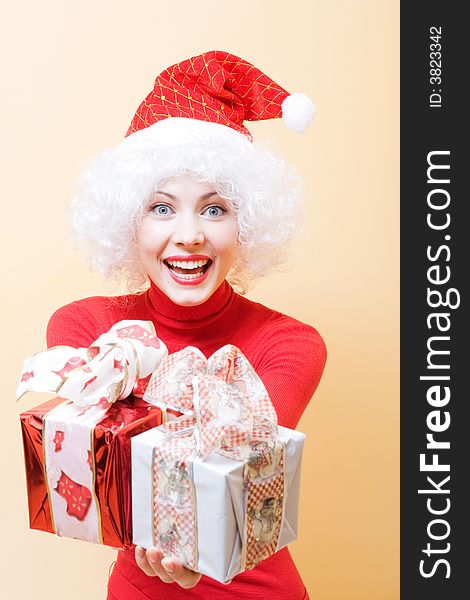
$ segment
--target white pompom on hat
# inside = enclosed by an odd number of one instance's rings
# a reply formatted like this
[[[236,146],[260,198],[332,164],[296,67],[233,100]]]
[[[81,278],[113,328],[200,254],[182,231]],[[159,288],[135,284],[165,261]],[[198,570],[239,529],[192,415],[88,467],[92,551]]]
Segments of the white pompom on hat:
[[[296,92],[289,95],[285,98],[281,105],[282,111],[282,118],[287,128],[302,133],[306,131],[312,120],[316,112],[316,108],[313,102],[306,94]]]

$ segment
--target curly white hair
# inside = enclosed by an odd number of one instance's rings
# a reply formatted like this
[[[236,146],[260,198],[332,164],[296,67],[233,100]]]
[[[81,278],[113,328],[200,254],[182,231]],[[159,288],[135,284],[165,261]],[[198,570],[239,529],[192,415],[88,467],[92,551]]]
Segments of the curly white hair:
[[[163,180],[187,173],[193,173],[202,181],[213,183],[220,196],[226,199],[237,217],[240,246],[236,260],[227,278],[241,294],[246,292],[255,280],[265,275],[273,269],[286,267],[287,248],[300,228],[301,181],[293,168],[262,145],[253,144],[243,135],[223,125],[181,118],[170,118],[155,124],[126,138],[118,146],[92,158],[79,179],[77,193],[70,206],[72,213],[72,230],[75,244],[85,255],[86,262],[106,277],[125,278],[130,291],[142,290],[149,281],[140,261],[136,234],[150,196]]]

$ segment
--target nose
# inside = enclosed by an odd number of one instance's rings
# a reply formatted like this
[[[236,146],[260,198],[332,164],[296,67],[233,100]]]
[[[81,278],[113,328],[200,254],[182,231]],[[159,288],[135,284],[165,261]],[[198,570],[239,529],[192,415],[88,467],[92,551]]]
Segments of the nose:
[[[173,242],[177,245],[187,247],[197,246],[203,244],[205,237],[199,220],[196,215],[192,214],[185,215],[181,214],[175,221],[175,226],[173,234]]]

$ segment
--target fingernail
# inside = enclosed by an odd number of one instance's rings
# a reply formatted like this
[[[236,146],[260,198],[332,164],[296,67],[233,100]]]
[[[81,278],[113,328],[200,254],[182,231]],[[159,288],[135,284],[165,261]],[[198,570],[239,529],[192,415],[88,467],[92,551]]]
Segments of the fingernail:
[[[171,561],[162,560],[162,564],[167,572],[171,573],[174,572],[175,568],[175,566],[173,562]]]
[[[147,554],[147,556],[148,560],[152,563],[156,563],[158,559],[157,558],[156,553],[153,551],[149,551]]]

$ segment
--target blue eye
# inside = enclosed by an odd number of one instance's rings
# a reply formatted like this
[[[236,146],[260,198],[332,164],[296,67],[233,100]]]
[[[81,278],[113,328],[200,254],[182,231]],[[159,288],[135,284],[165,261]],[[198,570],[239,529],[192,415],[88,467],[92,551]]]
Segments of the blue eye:
[[[171,214],[171,209],[168,205],[164,204],[158,204],[154,206],[151,209],[152,212],[159,216],[167,216]]]
[[[205,214],[211,217],[217,217],[222,216],[225,212],[226,214],[227,210],[220,206],[216,205],[214,205],[207,207],[203,212],[203,214]]]

